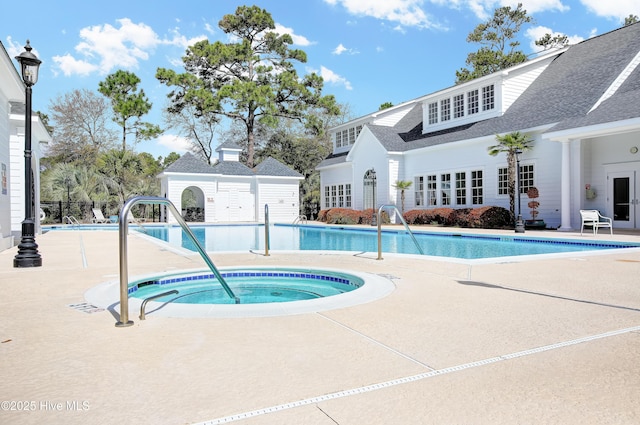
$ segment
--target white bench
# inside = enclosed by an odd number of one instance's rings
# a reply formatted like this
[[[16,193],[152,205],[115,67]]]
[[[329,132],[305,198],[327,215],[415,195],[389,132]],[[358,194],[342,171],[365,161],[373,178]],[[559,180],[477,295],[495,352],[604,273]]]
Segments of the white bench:
[[[609,228],[612,236],[612,219],[601,215],[598,210],[580,210],[581,218],[581,236],[585,226],[591,226],[593,230],[593,234],[596,235],[599,228]]]

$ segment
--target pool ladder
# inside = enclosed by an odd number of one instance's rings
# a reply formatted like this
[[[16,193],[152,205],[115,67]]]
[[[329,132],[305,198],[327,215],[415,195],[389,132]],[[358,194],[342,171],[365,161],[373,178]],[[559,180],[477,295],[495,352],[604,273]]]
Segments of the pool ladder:
[[[120,320],[116,322],[115,327],[127,327],[133,325],[133,321],[129,320],[128,315],[128,248],[127,244],[128,228],[128,216],[132,207],[137,204],[150,204],[165,205],[172,214],[191,241],[195,246],[198,252],[216,277],[228,296],[234,300],[236,304],[240,304],[240,299],[235,295],[189,227],[170,200],[161,197],[139,196],[128,200],[120,211],[119,220],[119,236],[120,306]]]
[[[378,209],[377,216],[377,227],[378,237],[377,241],[378,245],[378,255],[377,260],[383,260],[382,254],[381,231],[381,225],[382,221],[381,218],[382,210],[386,208],[390,208],[394,209],[397,213],[407,232],[408,232],[421,255],[425,255],[421,247],[417,241],[413,233],[404,219],[402,215],[395,205],[383,205]]]

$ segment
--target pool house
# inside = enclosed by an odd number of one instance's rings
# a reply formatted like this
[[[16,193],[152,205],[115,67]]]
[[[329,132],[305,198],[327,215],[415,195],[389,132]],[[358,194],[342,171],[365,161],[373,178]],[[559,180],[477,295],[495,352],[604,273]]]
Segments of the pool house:
[[[533,148],[519,155],[522,217],[529,219],[527,189],[535,186],[539,192],[539,216],[549,227],[567,230],[580,228],[579,209],[595,209],[612,218],[614,228],[640,228],[640,24],[632,24],[570,46],[541,55],[521,64],[465,83],[446,88],[342,124],[332,129],[333,151],[317,168],[321,173],[322,209],[341,208],[365,209],[384,204],[400,205],[400,193],[393,185],[399,180],[413,182],[405,194],[405,210],[445,207],[464,208],[492,205],[509,207],[506,154],[489,156],[488,147],[497,144],[496,136],[514,132],[526,133],[533,141]]]

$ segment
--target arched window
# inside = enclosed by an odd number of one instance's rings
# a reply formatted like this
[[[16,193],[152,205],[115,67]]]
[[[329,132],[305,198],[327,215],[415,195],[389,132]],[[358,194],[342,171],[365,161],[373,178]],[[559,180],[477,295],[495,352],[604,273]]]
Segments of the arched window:
[[[371,169],[367,170],[364,176],[363,183],[363,209],[376,209],[376,172],[372,167]]]

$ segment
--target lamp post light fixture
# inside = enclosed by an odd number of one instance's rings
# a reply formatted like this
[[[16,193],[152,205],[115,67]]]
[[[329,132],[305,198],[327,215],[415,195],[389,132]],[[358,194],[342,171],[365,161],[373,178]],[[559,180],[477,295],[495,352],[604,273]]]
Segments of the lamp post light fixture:
[[[516,184],[518,207],[518,213],[515,225],[515,233],[525,233],[525,228],[524,223],[522,219],[521,212],[521,192],[520,183],[521,185],[520,178],[520,155],[523,151],[518,147],[515,151],[517,165],[516,172]]]
[[[42,259],[38,251],[38,246],[35,241],[35,222],[33,210],[33,194],[32,189],[33,185],[32,172],[32,149],[31,151],[32,107],[31,103],[32,97],[32,86],[36,84],[38,77],[38,72],[41,62],[33,52],[28,39],[24,52],[15,57],[21,66],[21,72],[22,78],[26,87],[25,118],[25,148],[24,152],[25,166],[25,177],[24,181],[25,201],[25,218],[22,223],[21,236],[21,241],[18,247],[18,252],[14,259],[14,267],[38,267],[42,265]]]

